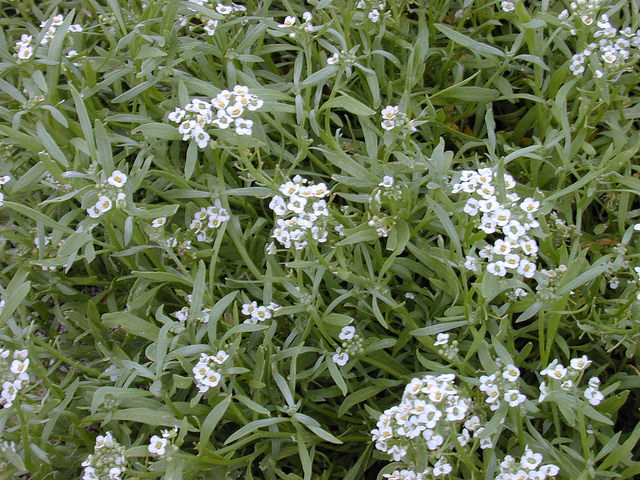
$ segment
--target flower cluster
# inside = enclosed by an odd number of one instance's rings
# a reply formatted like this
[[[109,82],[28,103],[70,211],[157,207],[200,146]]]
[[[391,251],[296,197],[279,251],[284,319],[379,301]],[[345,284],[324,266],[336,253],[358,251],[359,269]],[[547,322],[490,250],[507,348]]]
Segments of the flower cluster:
[[[248,324],[257,324],[271,318],[275,312],[281,308],[281,306],[273,302],[268,305],[258,305],[256,301],[251,301],[253,302],[242,304],[242,314],[248,317],[243,323]]]
[[[599,41],[590,43],[583,51],[574,55],[569,68],[575,77],[584,73],[587,65],[591,66],[597,79],[609,74],[617,74],[624,68],[631,55],[631,48],[640,49],[640,30],[633,32],[631,28],[627,27],[619,31],[612,26],[607,15],[602,13],[597,22],[598,30],[592,35]]]
[[[549,380],[549,385],[544,381],[539,385],[540,392],[539,403],[544,401],[554,392],[566,392],[577,396],[581,393],[577,389],[584,372],[592,362],[585,354],[581,357],[571,359],[568,368],[561,364],[558,359],[554,359],[547,367],[540,372],[541,376],[546,376]],[[591,377],[588,382],[588,387],[582,392],[582,396],[593,406],[599,405],[604,399],[604,395],[599,389],[600,385],[600,381],[598,377]]]
[[[189,227],[191,231],[195,234],[196,239],[201,242],[213,242],[213,234],[222,224],[230,219],[230,217],[226,209],[222,207],[217,200],[214,206],[202,207],[199,211],[195,213]]]
[[[463,192],[471,195],[465,203],[464,212],[475,219],[477,228],[486,234],[503,234],[492,243],[489,243],[480,250],[479,256],[488,262],[486,271],[493,275],[503,277],[509,273],[513,275],[518,274],[525,278],[533,278],[537,268],[536,262],[539,244],[527,234],[540,225],[534,214],[539,210],[540,202],[530,197],[523,200],[515,193],[507,193],[503,204],[497,198],[497,176],[491,168],[482,168],[477,171],[463,171],[459,182],[454,184],[453,193]],[[477,257],[467,256],[464,267],[474,272],[478,272],[480,263]],[[511,175],[505,174],[503,180],[505,191],[514,190],[516,183]]]
[[[6,456],[4,452],[9,452],[12,454],[18,454],[18,450],[17,446],[14,441],[0,440],[0,472],[3,472],[9,465],[9,463],[5,461]]]
[[[9,182],[11,178],[9,175],[2,175],[4,176],[0,176],[0,206],[2,206],[4,202],[4,195],[1,190],[2,185],[3,185]]]
[[[195,382],[199,392],[204,393],[210,389],[218,386],[222,378],[221,373],[216,368],[226,362],[229,356],[224,350],[220,350],[214,355],[201,354],[198,362],[192,370]]]
[[[517,407],[523,403],[526,399],[525,395],[521,393],[517,387],[520,375],[520,371],[514,364],[509,364],[503,367],[500,359],[496,359],[496,363],[500,371],[487,375],[481,375],[479,389],[487,395],[486,403],[490,405],[490,409],[493,411],[497,410],[503,401],[507,402],[510,407]]]
[[[177,435],[177,427],[172,429],[165,429],[161,431],[161,436],[153,435],[150,439],[150,443],[148,447],[148,452],[153,455],[159,457],[167,457],[167,453],[175,449],[174,444],[173,446],[172,441]]]
[[[118,443],[113,437],[111,432],[107,432],[104,436],[100,435],[96,438],[96,442],[94,448],[94,453],[89,455],[87,459],[81,464],[84,468],[82,480],[121,480],[122,476],[126,469],[125,448]]]
[[[408,120],[406,113],[400,111],[399,106],[395,106],[387,105],[381,112],[382,120],[381,125],[383,129],[388,131],[397,130],[395,131],[404,130],[409,132],[413,132],[417,130],[414,120]]]
[[[246,12],[246,7],[235,3],[228,5],[216,1],[198,0],[189,0],[189,2],[200,6],[206,6],[221,15],[225,16],[226,19],[231,19]],[[198,12],[193,15],[198,21],[197,24],[189,25],[191,30],[201,27],[208,36],[213,36],[219,24],[219,20],[206,17]],[[182,27],[186,26],[190,21],[184,16],[180,18],[180,26]]]
[[[192,300],[192,296],[190,293],[187,297],[187,301],[189,302],[189,306],[186,306],[179,310],[173,313],[173,316],[177,318],[181,323],[185,323],[189,316]],[[196,316],[197,320],[202,323],[208,323],[210,319],[211,309],[210,307],[201,307],[201,313]]]
[[[421,472],[422,476],[431,475],[437,477],[450,473],[452,468],[444,455],[448,449],[461,444],[457,439],[457,427],[464,422],[472,402],[463,396],[454,384],[455,374],[445,374],[437,376],[427,375],[422,378],[414,378],[405,388],[401,403],[388,409],[380,416],[376,428],[370,433],[377,449],[392,456],[395,462],[402,461],[412,468],[417,463],[416,459],[426,452],[430,460],[434,463],[433,467]],[[410,478],[395,472],[389,478]]]
[[[570,9],[564,9],[558,16],[565,26],[569,27],[572,35],[577,33],[577,27],[584,25],[585,26],[591,26],[595,21],[599,7],[599,0],[577,0],[570,3]]]
[[[545,269],[540,269],[541,276],[537,286],[536,287],[536,292],[539,297],[543,299],[554,299],[558,298],[556,291],[558,289],[562,275],[560,275],[567,271],[567,266],[561,263],[557,268],[549,270]]]
[[[551,464],[542,465],[543,457],[541,454],[533,452],[527,444],[524,453],[518,461],[510,455],[505,456],[504,460],[500,464],[500,473],[494,478],[497,480],[544,480],[549,477],[555,477],[559,472],[558,466]]]
[[[311,32],[315,29],[311,22],[312,18],[312,14],[308,11],[303,13],[302,17],[304,21],[298,25],[298,19],[294,16],[286,16],[282,23],[276,25],[281,29],[289,31],[289,37],[294,38],[298,33],[305,32]]]
[[[184,141],[194,139],[200,148],[207,147],[211,136],[204,130],[207,126],[211,125],[220,129],[226,129],[233,126],[237,135],[251,135],[252,131],[253,121],[242,117],[245,111],[255,111],[262,107],[264,101],[249,92],[248,86],[236,85],[232,91],[226,90],[221,91],[210,103],[195,98],[183,108],[177,108],[167,116],[169,120],[179,125],[178,130],[183,136]]]
[[[401,201],[403,190],[400,185],[396,185],[394,177],[386,175],[383,179],[372,192],[369,199],[369,204],[376,213],[371,215],[367,225],[375,228],[378,236],[386,238],[398,219],[394,216],[383,213],[384,207],[390,207],[395,210],[396,207],[401,205]]]
[[[507,0],[503,0],[500,5],[502,10],[507,13],[513,12],[515,9],[515,3],[512,1]]]
[[[327,204],[324,198],[329,195],[329,191],[325,183],[312,184],[306,179],[296,175],[292,181],[287,181],[279,187],[279,191],[283,196],[275,195],[269,205],[277,217],[276,225],[271,236],[279,243],[287,249],[293,245],[297,251],[305,248],[308,244],[309,235],[314,240],[320,243],[327,241],[326,219],[329,215]]]
[[[64,18],[62,14],[55,15],[50,21],[50,24],[45,34],[40,42],[41,45],[46,45],[52,40],[55,35],[58,26],[62,25]],[[83,32],[83,27],[78,24],[71,24],[68,29],[68,32],[74,33]],[[42,28],[46,27],[50,20],[47,20],[40,23],[40,27]]]
[[[113,208],[114,204],[120,209],[124,206],[126,195],[123,191],[123,188],[127,181],[127,175],[116,169],[107,180],[105,185],[101,185],[99,189],[100,189],[102,193],[99,197],[97,203],[87,209],[87,214],[92,218],[98,218]]]
[[[380,20],[381,15],[385,13],[386,5],[385,0],[359,0],[356,6],[357,8],[366,12],[367,17],[371,22],[376,23]]]
[[[363,353],[363,340],[361,336],[356,333],[355,327],[351,326],[344,326],[339,334],[339,338],[342,342],[340,347],[337,348],[336,353],[332,355],[333,362],[340,366],[344,366],[349,360],[351,355],[352,356]]]
[[[34,48],[31,43],[33,39],[32,35],[22,34],[20,40],[16,42],[15,46],[16,54],[17,58],[21,60],[26,60],[32,57],[34,52]]]
[[[454,361],[458,356],[459,351],[458,346],[459,342],[456,340],[454,340],[449,343],[450,339],[450,334],[446,333],[438,333],[436,339],[434,343],[434,347],[439,347],[438,352],[442,357],[450,361]]]
[[[352,65],[356,62],[357,58],[354,52],[358,49],[356,48],[349,51],[345,50],[335,51],[331,56],[327,58],[327,65],[336,65],[344,67],[348,67]]]
[[[2,387],[0,394],[0,404],[3,408],[7,408],[11,407],[19,391],[23,389],[28,385],[29,377],[27,371],[29,364],[28,354],[27,350],[16,350],[12,352],[8,350],[0,348],[0,380]]]

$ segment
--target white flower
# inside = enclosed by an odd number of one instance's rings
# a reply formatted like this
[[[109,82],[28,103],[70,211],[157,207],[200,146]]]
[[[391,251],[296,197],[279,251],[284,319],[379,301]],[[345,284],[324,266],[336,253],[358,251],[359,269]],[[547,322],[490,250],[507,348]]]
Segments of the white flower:
[[[518,268],[518,267],[520,263],[520,256],[517,254],[512,254],[514,253],[506,255],[505,256],[504,263],[505,267],[511,269]]]
[[[552,363],[547,366],[547,368],[541,371],[540,374],[549,376],[551,378],[559,380],[563,379],[567,374],[567,369],[561,364],[559,364],[556,358]]]
[[[210,389],[208,388],[216,387],[219,383],[221,379],[221,374],[218,372],[210,369],[203,378],[199,380],[199,384],[197,384],[199,391],[203,393]]]
[[[90,218],[97,218],[101,216],[103,212],[99,209],[97,205],[93,205],[86,210]]]
[[[207,146],[210,139],[210,135],[202,129],[200,128],[196,128],[193,133],[193,138],[195,139],[197,144],[199,148],[204,148]]]
[[[393,130],[391,129],[395,128],[395,122],[392,120],[386,119],[381,122],[381,124],[382,128],[388,131]]]
[[[229,357],[229,355],[223,350],[219,350],[212,358],[212,359],[215,363],[220,364],[224,363]]]
[[[526,255],[532,256],[537,254],[538,250],[538,246],[536,241],[532,239],[525,240],[521,239],[520,238],[519,245],[520,247]]]
[[[506,275],[506,269],[503,262],[499,261],[498,262],[490,263],[487,266],[487,272],[494,275],[502,277]]]
[[[394,177],[390,176],[384,176],[383,179],[378,185],[379,186],[387,188],[391,188],[394,184]]]
[[[116,466],[109,469],[108,476],[109,480],[120,480],[120,477],[122,473],[122,469],[121,468]]]
[[[25,359],[23,360],[13,360],[10,366],[10,372],[16,374],[16,375],[21,373],[26,372],[27,369],[29,365],[29,359]]]
[[[469,256],[467,254],[466,259],[464,266],[465,268],[471,271],[476,272],[478,271],[478,265],[477,260],[475,257]]]
[[[476,216],[479,210],[479,204],[478,200],[472,197],[467,200],[463,209],[464,212],[471,216]]]
[[[584,393],[584,397],[588,400],[591,405],[596,406],[600,404],[604,398],[604,395],[597,389],[592,387],[588,387]]]
[[[218,25],[218,20],[209,19],[207,22],[203,27],[207,35],[212,36],[215,34],[215,30]]]
[[[449,334],[443,333],[439,333],[437,336],[436,341],[433,346],[445,345],[448,343],[450,336]]]
[[[587,368],[592,362],[586,355],[583,355],[583,356],[579,358],[575,358],[570,360],[570,366],[575,370],[583,370]]]
[[[156,435],[153,435],[150,440],[150,445],[149,443],[148,449],[149,453],[161,456],[165,454],[165,450],[168,442],[166,438],[163,438]]]
[[[331,56],[327,58],[327,64],[329,65],[333,65],[337,63],[340,59],[340,55],[338,52],[334,52]]]
[[[547,465],[540,466],[539,471],[543,477],[541,478],[544,478],[548,476],[554,477],[555,476],[559,473],[559,467],[553,464],[547,464]]]
[[[503,378],[511,382],[516,382],[520,376],[520,372],[518,368],[514,365],[512,364],[508,364],[510,365],[505,366],[502,375]]]
[[[386,107],[380,112],[384,120],[385,119],[391,120],[395,118],[399,111],[399,107],[397,106],[392,106],[390,105]]]
[[[286,16],[282,24],[277,25],[281,28],[289,28],[293,26],[296,22],[296,17],[292,16]]]
[[[601,56],[601,57],[605,62],[609,64],[613,64],[617,59],[617,56],[614,50],[606,50]]]
[[[109,184],[119,188],[123,187],[127,180],[127,175],[123,173],[118,170],[114,170],[112,174],[107,180]]]
[[[33,47],[31,46],[21,46],[18,51],[17,55],[19,59],[24,60],[29,59],[33,54]]]
[[[236,130],[236,134],[241,135],[252,135],[252,129],[253,121],[247,119],[237,118],[235,121]]]
[[[492,251],[494,254],[501,255],[506,255],[510,253],[511,251],[511,243],[506,241],[502,239],[497,239],[499,240],[496,240],[493,246]]]
[[[216,6],[216,11],[221,14],[224,15],[228,15],[233,12],[233,7],[231,6],[218,3]]]
[[[380,17],[380,13],[377,9],[373,9],[368,13],[368,17],[371,21],[375,23],[379,21]]]
[[[511,211],[507,209],[503,208],[499,208],[494,211],[492,217],[496,222],[497,226],[505,226],[509,222],[511,215]]]
[[[167,222],[167,218],[165,217],[161,217],[154,219],[152,222],[152,227],[157,228],[164,226]]]
[[[433,471],[433,475],[436,477],[446,475],[452,471],[452,466],[444,461],[444,457],[441,457],[435,465],[434,464]]]
[[[298,214],[302,213],[307,202],[306,198],[296,195],[292,195],[289,199],[287,206],[287,208],[293,212]]]
[[[339,352],[341,353],[336,353],[332,355],[332,358],[333,362],[340,366],[345,366],[349,359],[349,355],[345,352]]]
[[[236,103],[236,104],[228,106],[226,109],[226,113],[227,113],[229,117],[234,118],[234,119],[241,116],[244,111],[244,106],[240,103]]]
[[[251,95],[249,101],[247,105],[247,109],[250,111],[253,111],[257,110],[263,106],[264,102],[263,100],[254,95]]]
[[[171,121],[175,123],[180,123],[185,115],[186,113],[185,111],[177,107],[173,112],[169,113],[168,118]],[[182,133],[184,132],[179,132]]]
[[[271,208],[277,216],[283,216],[287,213],[287,209],[285,200],[281,196],[277,195],[272,198],[269,204],[269,208]]]
[[[465,421],[464,426],[464,427],[470,431],[474,431],[478,428],[480,427],[480,418],[475,415]]]
[[[531,262],[526,259],[522,259],[517,269],[517,273],[522,275],[526,278],[531,278],[534,276],[536,269],[536,264]]]
[[[507,401],[510,407],[516,407],[522,403],[526,400],[526,396],[520,393],[520,390],[513,389],[506,392],[503,397],[505,401]]]
[[[540,201],[535,201],[533,198],[529,197],[524,199],[522,203],[520,204],[520,208],[527,213],[533,213],[537,211],[538,211],[540,205]]]
[[[101,214],[111,210],[112,206],[113,206],[112,202],[110,198],[104,195],[103,195],[99,197],[98,201],[95,206],[100,213]]]
[[[511,12],[515,9],[515,5],[514,2],[510,1],[502,1],[501,3],[501,7],[504,12]]]
[[[353,339],[356,331],[355,327],[351,326],[346,326],[341,329],[341,331],[339,334],[339,339],[344,340],[349,340]]]
[[[482,449],[486,449],[493,448],[493,443],[491,439],[489,438],[482,438],[480,441],[480,448]]]
[[[503,232],[511,239],[517,240],[524,235],[525,235],[526,231],[520,222],[516,220],[512,220],[503,228]]]

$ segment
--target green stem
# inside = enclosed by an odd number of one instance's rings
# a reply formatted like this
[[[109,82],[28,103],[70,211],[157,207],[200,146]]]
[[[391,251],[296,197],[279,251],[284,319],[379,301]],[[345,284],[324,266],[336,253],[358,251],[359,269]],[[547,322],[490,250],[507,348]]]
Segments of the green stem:
[[[56,349],[34,335],[30,338],[37,344],[45,349],[55,357],[73,367],[77,369],[82,371],[87,374],[94,377],[98,377],[102,372],[99,371],[86,366],[72,359],[61,353]]]

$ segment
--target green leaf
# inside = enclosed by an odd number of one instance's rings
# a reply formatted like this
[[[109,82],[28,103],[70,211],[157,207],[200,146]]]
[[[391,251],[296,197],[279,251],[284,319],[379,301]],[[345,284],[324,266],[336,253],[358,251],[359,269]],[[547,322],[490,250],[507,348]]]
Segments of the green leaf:
[[[332,378],[342,393],[343,396],[346,396],[348,392],[348,389],[344,379],[337,366],[329,356],[325,356],[325,362]]]
[[[427,327],[423,327],[412,331],[409,333],[414,336],[433,336],[443,332],[449,331],[469,324],[469,320],[460,320],[458,321],[454,321],[438,323]]]
[[[293,418],[297,420],[308,428],[319,437],[326,441],[336,444],[343,444],[343,442],[333,435],[325,430],[321,428],[320,423],[311,417],[301,413],[294,413]]]
[[[132,133],[141,133],[145,136],[165,140],[182,140],[182,135],[178,131],[176,127],[161,123],[146,123],[132,130]]]
[[[159,332],[159,328],[149,322],[129,313],[121,312],[115,312],[102,315],[102,323],[105,327],[122,329],[128,333],[154,341],[157,339]]]
[[[200,437],[199,442],[201,445],[209,442],[211,435],[220,421],[223,417],[232,400],[232,396],[228,396],[215,406],[209,413],[202,424],[200,431]]]
[[[168,426],[172,427],[179,423],[178,419],[169,412],[157,409],[153,409],[137,407],[119,410],[114,412],[112,418],[114,420],[128,421],[135,423],[142,423],[154,426]]]
[[[371,227],[366,228],[358,231],[351,234],[347,236],[343,239],[336,243],[336,246],[346,245],[350,245],[355,243],[366,242],[376,240],[380,237],[379,236],[375,229]]]
[[[346,110],[349,112],[357,115],[368,116],[374,115],[376,112],[372,109],[361,102],[345,94],[342,94],[326,102],[320,107],[319,111],[334,108],[341,108]]]
[[[111,100],[112,103],[123,103],[131,100],[138,96],[150,88],[156,85],[160,80],[160,78],[154,78],[139,84]]]
[[[467,48],[473,52],[486,57],[494,56],[501,57],[505,57],[505,53],[495,47],[479,42],[468,37],[443,24],[433,24],[437,29],[447,37],[456,43]]]
[[[334,65],[329,65],[313,73],[303,81],[300,85],[302,88],[311,86],[323,83],[331,77],[338,71],[338,67]]]
[[[289,421],[289,419],[280,417],[275,417],[273,418],[261,419],[253,421],[239,429],[227,438],[224,443],[226,445],[242,437],[259,429],[280,423]]]

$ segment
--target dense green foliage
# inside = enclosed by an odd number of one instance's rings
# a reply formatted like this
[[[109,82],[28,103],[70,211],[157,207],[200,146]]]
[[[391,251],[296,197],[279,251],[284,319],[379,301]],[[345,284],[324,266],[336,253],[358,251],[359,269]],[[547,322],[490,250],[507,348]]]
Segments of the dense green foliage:
[[[640,342],[640,165],[639,102],[640,6],[637,2],[490,1],[249,0],[241,6],[208,1],[150,0],[0,0],[0,349],[1,409],[0,478],[61,479],[232,479],[497,478],[628,479],[640,477]],[[380,442],[383,412],[402,403],[404,397],[443,410],[442,420],[408,438],[393,418],[393,439]],[[425,391],[408,393],[419,377],[427,383],[437,382],[452,400],[446,405]],[[550,467],[544,475],[503,461],[507,455]]]

